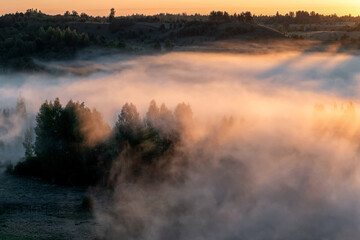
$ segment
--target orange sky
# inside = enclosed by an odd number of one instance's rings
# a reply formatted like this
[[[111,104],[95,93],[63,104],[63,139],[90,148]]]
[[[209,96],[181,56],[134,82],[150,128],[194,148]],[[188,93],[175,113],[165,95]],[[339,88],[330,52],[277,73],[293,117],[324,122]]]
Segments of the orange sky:
[[[36,8],[41,10],[46,13],[52,14],[63,13],[67,10],[75,10],[80,13],[85,12],[92,15],[108,15],[110,8],[114,7],[116,11],[117,15],[127,15],[136,13],[153,14],[164,12],[175,13],[208,13],[212,10],[225,10],[229,12],[239,12],[245,10],[249,10],[257,14],[275,14],[277,10],[281,13],[285,13],[289,11],[300,10],[316,11],[325,14],[336,13],[339,15],[351,14],[356,16],[360,14],[360,0],[271,0],[254,0],[250,1],[246,0],[184,0],[133,0],[131,1],[125,0],[33,0],[2,0],[0,14],[19,11],[24,11],[30,8]]]

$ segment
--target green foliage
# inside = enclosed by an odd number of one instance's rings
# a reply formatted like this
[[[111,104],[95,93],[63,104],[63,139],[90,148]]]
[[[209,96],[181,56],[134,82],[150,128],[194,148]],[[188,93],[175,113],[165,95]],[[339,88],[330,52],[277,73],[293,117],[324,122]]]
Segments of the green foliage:
[[[140,116],[136,109],[135,105],[126,103],[123,107],[118,117],[118,120],[115,127],[116,129],[116,140],[123,145],[125,141],[131,145],[133,147],[139,144],[141,140],[142,128],[143,126],[141,121]]]
[[[16,173],[22,175],[31,175],[39,177],[51,182],[66,184],[86,184],[94,182],[97,175],[95,168],[97,167],[92,165],[83,157],[93,150],[87,145],[85,132],[81,128],[82,121],[85,119],[96,119],[97,121],[93,123],[95,128],[104,125],[101,118],[93,116],[98,113],[85,107],[83,103],[69,101],[67,105],[63,107],[58,98],[53,102],[46,102],[42,105],[36,118],[36,123],[35,132],[36,136],[34,145],[31,147],[31,137],[28,131],[25,135],[24,146],[26,150],[25,161],[20,163],[15,168]]]
[[[173,50],[174,46],[174,44],[170,39],[166,39],[164,43],[164,46],[167,51],[169,51]]]
[[[127,46],[125,42],[123,40],[119,40],[117,43],[117,47],[120,48],[125,48]]]
[[[62,30],[59,26],[55,28],[51,26],[45,28],[42,26],[34,32],[28,34],[26,30],[21,30],[21,32],[14,36],[13,33],[7,33],[4,41],[0,41],[0,66],[3,65],[22,69],[33,68],[31,56],[36,56],[40,57],[45,56],[49,53],[56,53],[58,57],[66,56],[67,53],[70,56],[78,49],[92,45],[88,34],[84,33],[78,34],[76,30],[68,28]]]
[[[31,158],[34,156],[33,141],[33,130],[30,128],[25,131],[24,137],[23,146],[25,150],[25,157],[26,159]]]
[[[86,47],[90,45],[91,43],[89,37],[87,33],[82,33],[79,38],[79,42],[78,43],[79,47]]]
[[[160,51],[162,42],[165,50],[171,50],[175,43],[181,42],[177,38],[189,38],[198,36],[202,37],[200,41],[208,39],[227,38],[253,30],[247,26],[255,22],[268,23],[276,23],[289,30],[292,23],[332,22],[336,21],[343,22],[348,21],[359,22],[360,18],[347,16],[341,17],[320,15],[314,12],[309,13],[305,11],[292,12],[286,15],[277,14],[276,16],[256,16],[248,12],[236,13],[232,15],[226,12],[218,11],[212,11],[209,15],[165,14],[160,14],[152,16],[138,15],[115,17],[115,11],[112,7],[109,16],[102,17],[94,17],[87,14],[67,11],[61,15],[47,15],[36,9],[29,9],[24,13],[6,14],[0,17],[0,72],[5,72],[10,69],[38,71],[42,67],[36,65],[32,59],[64,59],[73,57],[77,50],[91,46],[132,49],[130,45],[138,46],[140,50],[146,45]],[[243,27],[235,26],[227,26],[236,23],[245,23]],[[346,29],[350,31],[356,31],[360,26]]]

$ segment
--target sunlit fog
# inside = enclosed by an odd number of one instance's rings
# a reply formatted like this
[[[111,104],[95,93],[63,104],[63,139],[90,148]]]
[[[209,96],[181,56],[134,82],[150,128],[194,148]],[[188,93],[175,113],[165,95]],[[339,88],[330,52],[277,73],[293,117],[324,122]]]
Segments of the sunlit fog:
[[[356,54],[338,53],[333,51],[317,52],[277,50],[268,52],[248,53],[200,52],[182,51],[151,55],[132,55],[116,54],[85,58],[80,55],[73,61],[38,61],[48,72],[27,74],[17,73],[0,75],[0,152],[2,164],[20,162],[27,146],[23,142],[33,131],[40,106],[46,101],[54,101],[58,97],[63,107],[70,101],[82,103],[92,111],[96,111],[98,118],[80,118],[80,131],[84,131],[90,145],[111,137],[110,129],[115,126],[124,104],[133,104],[144,121],[151,121],[164,134],[172,128],[171,121],[166,118],[157,123],[151,118],[165,109],[181,122],[180,141],[171,152],[160,157],[162,164],[156,171],[163,169],[160,180],[154,180],[152,173],[136,175],[136,180],[125,181],[135,173],[127,172],[127,162],[138,157],[131,149],[118,155],[113,162],[106,183],[114,187],[110,193],[96,187],[90,188],[87,193],[93,204],[93,213],[96,223],[92,229],[101,239],[326,239],[355,239],[359,237],[360,207],[358,200],[360,195],[359,162],[360,125],[358,119],[360,58]],[[91,123],[101,118],[105,121],[101,126]],[[141,149],[151,148],[150,143],[144,142]]]

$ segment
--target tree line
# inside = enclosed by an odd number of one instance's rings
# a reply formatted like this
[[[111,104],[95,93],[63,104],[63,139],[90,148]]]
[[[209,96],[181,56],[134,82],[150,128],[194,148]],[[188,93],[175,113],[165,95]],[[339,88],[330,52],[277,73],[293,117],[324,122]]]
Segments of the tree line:
[[[254,19],[252,13],[248,11],[247,12],[243,12],[239,14],[235,13],[232,15],[225,11],[212,11],[209,16],[209,20],[211,21],[218,22],[239,22],[250,23],[254,23]]]
[[[172,50],[179,39],[194,36],[213,36],[219,24],[229,22],[240,22],[253,23],[253,18],[250,12],[230,15],[226,12],[213,12],[209,15],[165,14],[160,14],[152,16],[139,15],[125,16],[116,16],[116,9],[111,9],[109,15],[104,17],[93,17],[83,13],[79,14],[75,11],[68,11],[63,14],[53,15],[48,15],[36,9],[29,9],[24,13],[6,14],[0,17],[0,71],[15,70],[27,70],[38,71],[42,67],[35,64],[32,58],[47,59],[58,59],[71,58],[77,50],[90,46],[96,46],[126,49],[132,51],[134,46],[138,46],[142,49],[147,48]],[[227,31],[226,35],[229,35],[246,32],[246,28]],[[137,23],[152,23],[136,26]]]
[[[254,16],[255,21],[260,23],[269,24],[329,24],[337,22],[360,22],[360,17],[358,16],[355,17],[350,15],[340,16],[334,14],[326,15],[317,13],[314,11],[309,12],[307,11],[300,10],[295,12],[291,11],[285,14],[281,14],[277,11],[275,15],[262,15]]]
[[[230,38],[240,34],[253,32],[255,23],[272,24],[282,24],[285,31],[290,30],[290,24],[327,23],[354,21],[360,22],[360,17],[328,15],[322,15],[315,12],[300,11],[288,13],[284,15],[277,13],[273,16],[255,15],[248,11],[239,13],[231,14],[225,11],[213,11],[206,15],[195,14],[191,15],[183,14],[159,14],[151,16],[140,15],[124,16],[116,16],[116,9],[111,9],[108,16],[98,17],[89,16],[85,13],[80,13],[67,11],[63,14],[53,15],[48,15],[36,9],[30,9],[23,13],[6,14],[0,17],[0,72],[12,70],[26,70],[37,71],[41,70],[41,66],[35,64],[32,58],[47,59],[58,59],[71,58],[77,50],[90,46],[119,48],[131,51],[139,49],[171,50],[185,38],[201,36],[211,39],[217,39]],[[245,23],[234,26],[227,26],[221,29],[219,25],[228,23]],[[359,25],[347,30],[354,31],[359,30]]]

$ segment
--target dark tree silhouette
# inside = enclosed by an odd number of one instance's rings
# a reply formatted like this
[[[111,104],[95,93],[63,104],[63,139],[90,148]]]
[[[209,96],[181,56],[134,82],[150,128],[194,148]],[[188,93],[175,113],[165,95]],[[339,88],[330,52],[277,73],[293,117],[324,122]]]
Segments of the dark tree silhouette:
[[[36,117],[35,138],[34,144],[31,130],[26,131],[23,144],[26,151],[24,160],[15,166],[14,173],[23,176],[35,176],[50,182],[71,185],[89,185],[101,182],[107,184],[104,180],[110,177],[114,180],[118,178],[116,170],[126,175],[126,181],[134,181],[138,179],[151,178],[153,181],[163,179],[172,160],[172,155],[176,150],[176,146],[182,142],[180,137],[192,123],[192,112],[190,106],[184,103],[178,104],[173,114],[163,103],[159,108],[154,100],[151,102],[145,118],[141,119],[135,105],[131,103],[127,103],[123,106],[113,130],[103,121],[100,113],[95,110],[91,110],[82,103],[69,101],[64,108],[57,97],[53,102],[46,101],[41,107]]]
[[[116,9],[112,8],[110,10],[109,18],[108,18],[110,23],[114,20],[115,16],[115,10]]]

